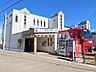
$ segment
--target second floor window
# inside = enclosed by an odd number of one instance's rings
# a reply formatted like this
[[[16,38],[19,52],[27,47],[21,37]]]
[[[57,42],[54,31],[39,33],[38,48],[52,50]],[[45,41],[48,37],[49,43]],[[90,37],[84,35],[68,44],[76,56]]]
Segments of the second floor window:
[[[26,16],[24,16],[24,21],[26,21]]]
[[[15,18],[15,22],[18,22],[18,16],[16,14]]]
[[[44,22],[44,28],[45,26],[45,20]]]
[[[39,20],[37,20],[37,26],[39,26]]]
[[[9,22],[12,23],[12,13],[9,18]]]
[[[33,23],[35,26],[35,20],[34,18]]]
[[[60,28],[62,31],[62,20],[60,23]]]
[[[42,25],[42,20],[41,22],[41,27]]]
[[[24,28],[26,28],[26,15],[24,15]]]
[[[62,23],[62,15],[60,15],[60,23]]]

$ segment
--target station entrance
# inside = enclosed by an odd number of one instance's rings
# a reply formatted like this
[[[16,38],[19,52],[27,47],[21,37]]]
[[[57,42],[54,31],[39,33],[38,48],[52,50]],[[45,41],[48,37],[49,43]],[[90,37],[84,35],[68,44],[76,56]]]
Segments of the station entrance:
[[[43,30],[41,30],[37,29],[35,33],[35,30],[34,29],[32,30],[24,31],[22,34],[22,39],[23,43],[22,41],[23,46],[22,44],[23,50],[25,52],[31,52],[35,54],[38,52],[42,52],[55,53],[57,49],[57,31],[48,29],[48,31],[44,31],[43,33]],[[37,32],[40,31],[42,32]]]
[[[23,51],[28,52],[33,52],[34,50],[34,38],[26,38],[25,41],[25,50]]]

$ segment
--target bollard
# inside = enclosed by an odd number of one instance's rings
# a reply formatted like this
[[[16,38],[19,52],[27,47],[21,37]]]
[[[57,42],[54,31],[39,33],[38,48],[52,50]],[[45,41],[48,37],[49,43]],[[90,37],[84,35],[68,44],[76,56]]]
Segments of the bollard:
[[[73,62],[76,62],[75,52],[73,52]]]
[[[83,57],[83,64],[85,64],[85,53],[84,52],[82,53]]]
[[[76,63],[76,56],[74,51],[74,60]]]

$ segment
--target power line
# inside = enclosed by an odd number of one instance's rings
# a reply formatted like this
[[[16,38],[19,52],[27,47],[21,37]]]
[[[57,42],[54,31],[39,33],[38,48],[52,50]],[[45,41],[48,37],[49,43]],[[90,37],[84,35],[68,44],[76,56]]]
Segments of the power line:
[[[1,13],[6,10],[10,8],[19,3],[24,0],[20,0],[15,3],[4,9],[0,11],[0,13]]]
[[[1,7],[2,7],[10,2],[12,0],[8,0],[8,1],[4,3],[1,5],[0,6]]]

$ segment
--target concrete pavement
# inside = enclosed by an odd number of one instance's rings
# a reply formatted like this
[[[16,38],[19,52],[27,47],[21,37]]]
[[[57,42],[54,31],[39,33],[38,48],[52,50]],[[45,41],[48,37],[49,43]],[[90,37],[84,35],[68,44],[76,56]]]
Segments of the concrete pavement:
[[[58,59],[55,57],[45,56],[36,54],[32,54],[21,52],[16,52],[6,51],[0,50],[0,72],[96,72],[96,68],[95,66],[87,65],[84,64],[84,65],[72,62],[69,62],[65,60]]]

